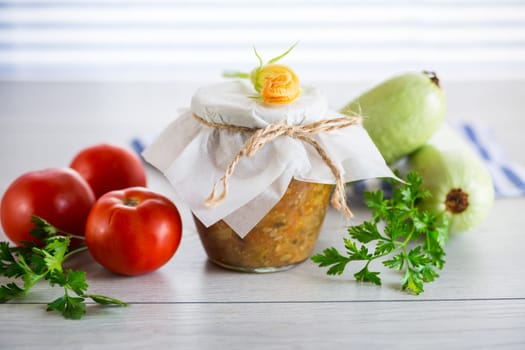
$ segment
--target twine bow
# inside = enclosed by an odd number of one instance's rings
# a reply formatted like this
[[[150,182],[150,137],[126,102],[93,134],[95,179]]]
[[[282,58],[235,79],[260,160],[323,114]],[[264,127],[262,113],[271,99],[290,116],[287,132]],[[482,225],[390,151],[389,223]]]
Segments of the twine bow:
[[[194,118],[203,124],[216,129],[224,129],[236,132],[251,132],[253,133],[246,141],[227,167],[223,176],[215,182],[210,196],[206,199],[205,204],[212,207],[216,206],[225,199],[228,193],[228,179],[233,173],[236,166],[242,157],[251,157],[257,153],[263,146],[280,136],[286,136],[300,140],[311,145],[315,149],[334,175],[336,182],[336,186],[331,199],[331,203],[334,208],[340,211],[347,217],[351,217],[352,214],[346,203],[345,196],[344,179],[338,166],[333,162],[324,149],[311,135],[320,133],[324,133],[360,124],[361,120],[361,116],[346,116],[335,118],[325,119],[310,123],[301,125],[290,125],[284,122],[274,123],[262,128],[253,128],[230,125],[211,122],[193,114]],[[218,187],[222,182],[222,192],[218,195]]]

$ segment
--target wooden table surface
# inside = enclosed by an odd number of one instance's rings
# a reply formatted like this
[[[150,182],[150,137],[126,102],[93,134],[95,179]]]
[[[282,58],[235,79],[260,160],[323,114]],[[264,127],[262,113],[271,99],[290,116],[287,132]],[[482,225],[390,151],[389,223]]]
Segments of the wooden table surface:
[[[65,320],[60,314],[46,312],[46,304],[60,294],[59,288],[52,289],[45,283],[38,284],[26,297],[0,305],[0,349],[105,349],[162,348],[215,349],[257,348],[280,349],[358,347],[393,349],[525,349],[525,261],[524,198],[497,199],[489,217],[477,229],[452,237],[447,249],[447,262],[438,280],[428,285],[421,296],[410,295],[398,290],[400,275],[381,269],[384,283],[382,287],[353,281],[352,268],[342,276],[331,278],[309,260],[288,271],[270,274],[249,274],[227,271],[208,262],[187,208],[181,203],[176,203],[182,213],[184,228],[182,243],[173,259],[157,272],[137,277],[124,277],[113,275],[97,265],[86,254],[72,261],[73,267],[87,271],[90,292],[114,296],[130,303],[126,308],[104,308],[89,304],[87,315],[80,321]],[[153,138],[176,114],[177,108],[187,106],[197,83],[109,82],[78,83],[66,82],[0,82],[0,194],[17,177],[26,171],[67,165],[76,152],[87,146],[101,142],[109,142],[129,146],[132,137]],[[451,121],[478,121],[491,127],[500,142],[514,160],[525,166],[523,135],[525,102],[525,81],[462,82],[444,84],[449,103],[447,118]],[[346,222],[335,211],[329,210],[315,251],[331,246],[342,248]],[[319,83],[326,93],[333,108],[338,108],[371,84],[365,83],[339,84]],[[170,197],[174,194],[167,181],[152,168],[147,167],[149,187]],[[354,203],[355,223],[362,222],[369,213],[358,203]]]

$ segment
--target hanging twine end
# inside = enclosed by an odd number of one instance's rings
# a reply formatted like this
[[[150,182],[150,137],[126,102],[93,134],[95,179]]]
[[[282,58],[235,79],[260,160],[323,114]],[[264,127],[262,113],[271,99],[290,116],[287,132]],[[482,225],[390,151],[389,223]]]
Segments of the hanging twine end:
[[[208,207],[215,207],[223,201],[226,197],[228,193],[228,188],[227,181],[224,177],[215,182],[213,189],[209,196],[204,202],[204,204]],[[218,195],[217,194],[217,190],[218,186],[222,181],[223,188],[222,192]]]
[[[347,205],[343,190],[337,186],[337,187],[332,196],[331,203],[334,208],[344,214],[344,216],[348,218],[352,218],[353,214]]]

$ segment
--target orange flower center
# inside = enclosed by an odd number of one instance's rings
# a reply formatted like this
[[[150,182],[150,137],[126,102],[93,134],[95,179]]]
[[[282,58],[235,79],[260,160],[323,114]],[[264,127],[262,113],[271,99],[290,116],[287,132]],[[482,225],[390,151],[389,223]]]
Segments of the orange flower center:
[[[299,97],[301,92],[300,88],[299,79],[292,69],[284,65],[274,64],[270,64],[258,69],[255,78],[255,89],[260,92],[263,100],[268,103],[275,104],[284,104],[291,103]]]

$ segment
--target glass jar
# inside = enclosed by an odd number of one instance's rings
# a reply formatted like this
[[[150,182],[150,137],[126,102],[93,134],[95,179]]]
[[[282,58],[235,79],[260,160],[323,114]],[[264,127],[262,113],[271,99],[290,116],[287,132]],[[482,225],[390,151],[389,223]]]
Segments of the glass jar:
[[[217,265],[230,269],[247,272],[274,272],[288,269],[307,259],[314,249],[326,212],[331,191],[333,185],[305,182],[292,179],[283,197],[244,238],[239,237],[230,226],[222,220],[206,228],[194,215],[194,218],[201,241],[209,259]]]

